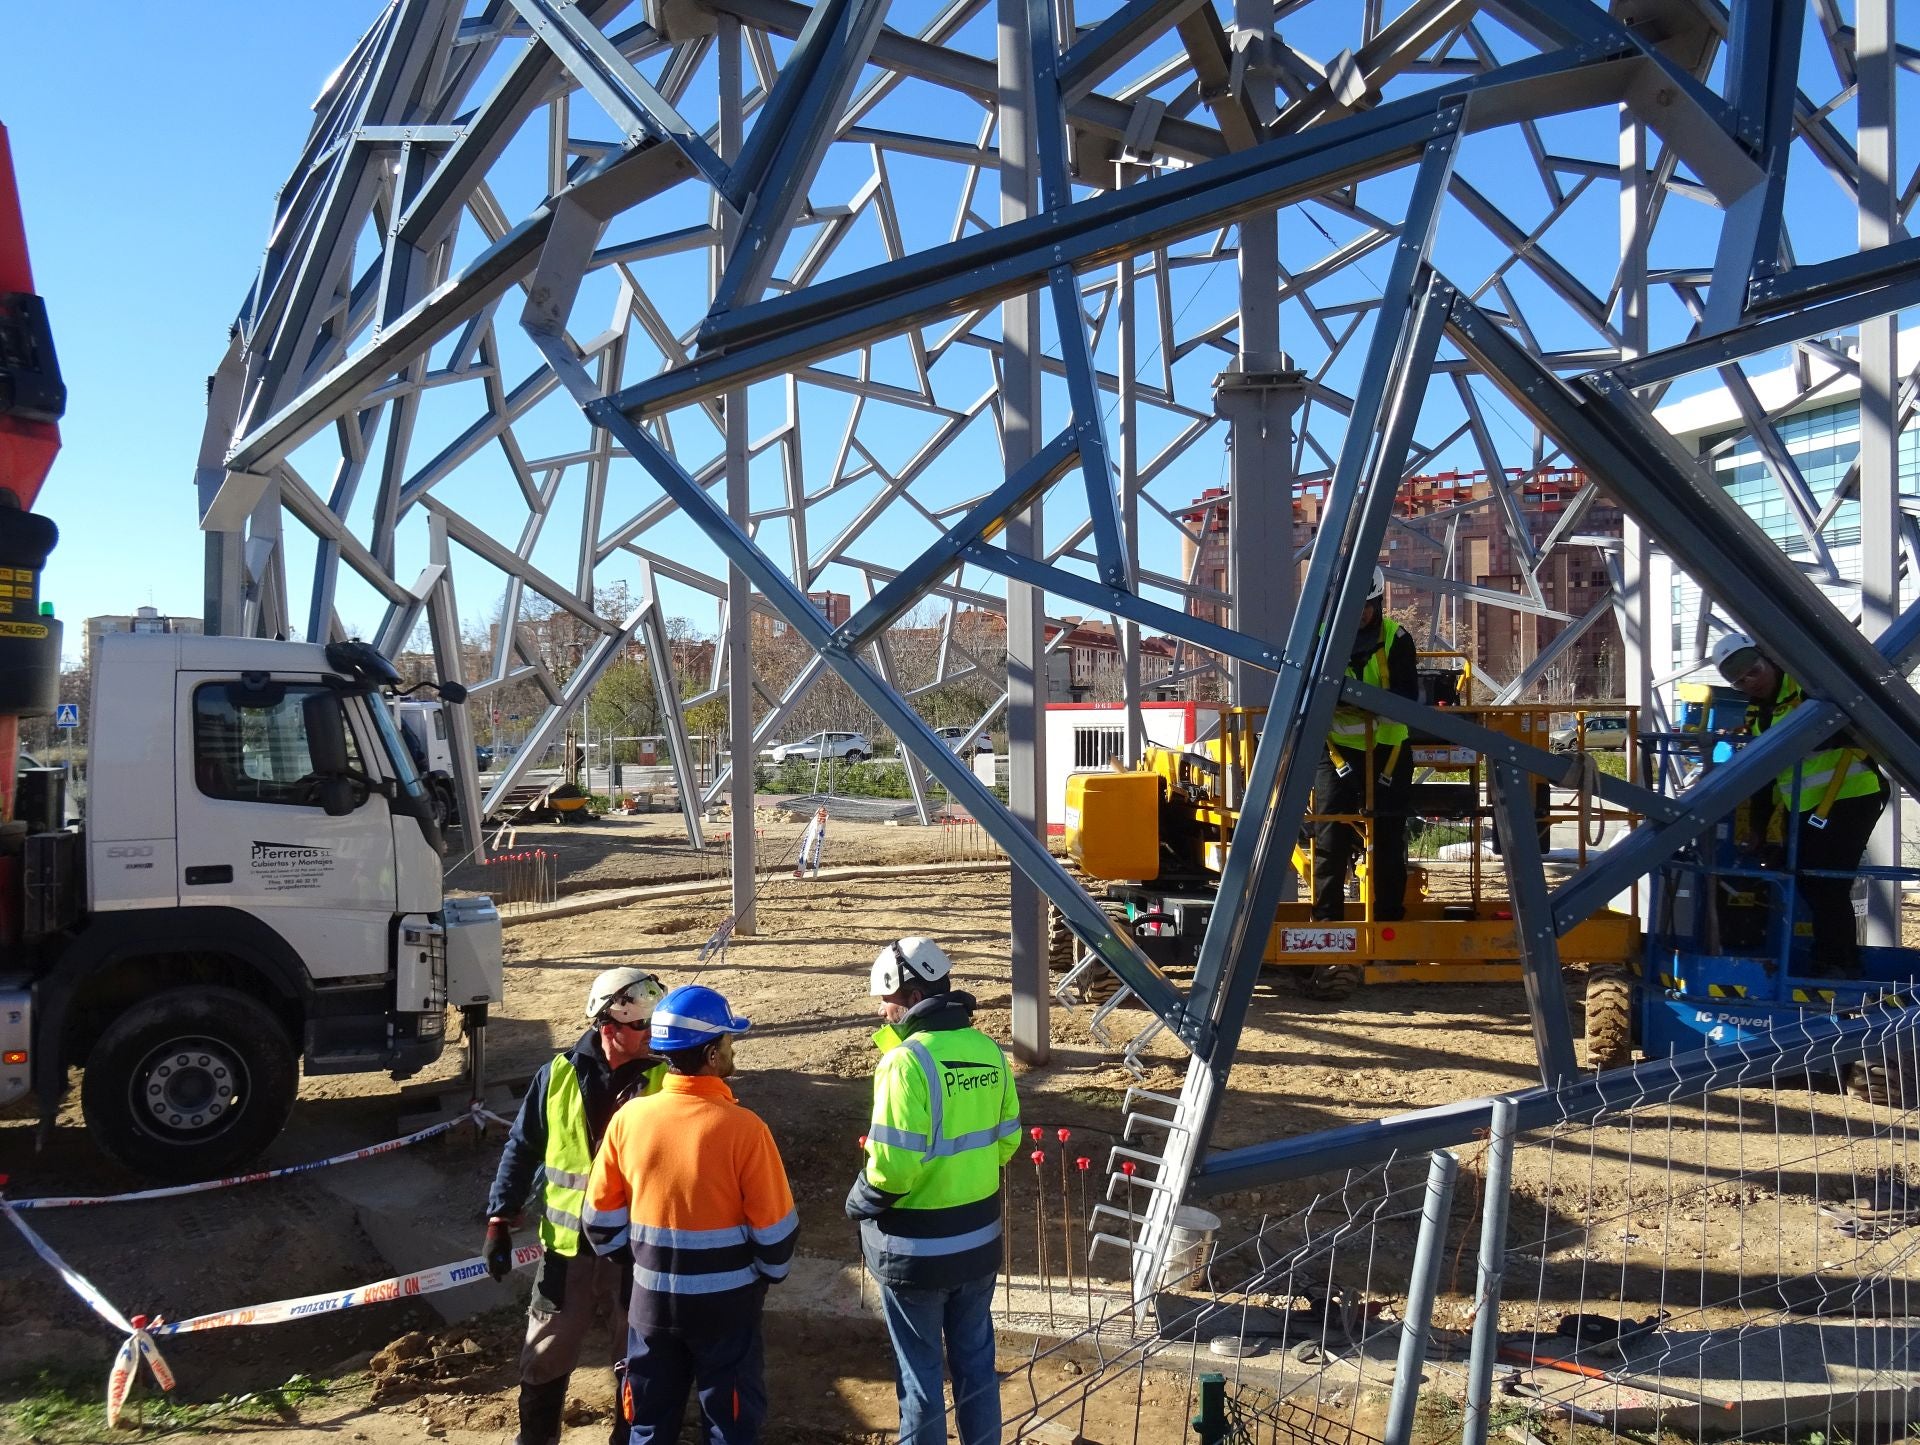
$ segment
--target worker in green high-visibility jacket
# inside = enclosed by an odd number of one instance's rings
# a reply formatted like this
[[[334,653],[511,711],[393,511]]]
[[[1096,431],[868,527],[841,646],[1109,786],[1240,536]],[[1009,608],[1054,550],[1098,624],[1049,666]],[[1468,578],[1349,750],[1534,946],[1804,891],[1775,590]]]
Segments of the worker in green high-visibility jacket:
[[[1845,730],[1807,757],[1787,763],[1770,785],[1747,803],[1738,841],[1745,850],[1769,858],[1791,851],[1795,867],[1795,889],[1806,904],[1812,925],[1813,973],[1823,976],[1857,979],[1861,974],[1857,923],[1852,904],[1852,876],[1860,865],[1889,796],[1888,784],[1875,759],[1851,730]],[[1725,679],[1748,698],[1746,729],[1757,738],[1778,723],[1807,698],[1799,684],[1744,634],[1728,633],[1716,640],[1709,658]]]
[[[504,1278],[512,1268],[511,1220],[526,1206],[538,1178],[542,1211],[537,1233],[544,1251],[536,1272],[520,1366],[519,1423],[516,1445],[551,1445],[559,1440],[569,1380],[598,1316],[610,1315],[610,1360],[618,1373],[627,1356],[626,1301],[631,1279],[631,1259],[599,1255],[583,1241],[581,1215],[592,1161],[617,1110],[631,1099],[658,1092],[665,1066],[648,1048],[650,1017],[666,990],[657,977],[639,968],[619,967],[601,972],[590,985],[584,1011],[589,1027],[572,1047],[541,1067],[525,1095],[500,1160],[490,1194],[483,1254],[493,1278]],[[610,1438],[618,1445],[628,1434],[617,1414]]]
[[[860,1221],[865,1265],[876,1277],[895,1356],[900,1445],[945,1445],[947,1438],[942,1362],[951,1373],[955,1423],[962,1445],[999,1445],[1002,1419],[989,1304],[1002,1258],[1001,1171],[1017,1146],[1019,1104],[1012,1070],[999,1044],[972,1026],[976,999],[951,987],[952,963],[943,949],[925,937],[906,937],[885,946],[870,969],[870,989],[885,1025],[873,1038],[882,1053],[875,1072],[873,1110],[865,1142],[866,1162],[846,1201],[846,1214]]]
[[[1345,918],[1347,878],[1355,860],[1366,852],[1375,920],[1392,921],[1404,918],[1407,880],[1407,812],[1411,793],[1413,764],[1407,726],[1372,717],[1363,710],[1344,703],[1336,710],[1323,755],[1317,761],[1311,811],[1322,818],[1312,825],[1313,920],[1336,921]],[[1383,570],[1376,566],[1345,674],[1371,686],[1418,700],[1418,652],[1412,633],[1384,613],[1386,584]],[[1354,815],[1368,813],[1371,837],[1365,845],[1359,827],[1324,815]]]

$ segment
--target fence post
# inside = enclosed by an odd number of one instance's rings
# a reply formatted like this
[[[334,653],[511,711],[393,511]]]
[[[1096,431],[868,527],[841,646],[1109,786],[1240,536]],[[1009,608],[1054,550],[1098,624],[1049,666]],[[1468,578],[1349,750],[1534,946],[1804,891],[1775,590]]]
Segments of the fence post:
[[[1190,1422],[1201,1445],[1226,1445],[1229,1439],[1227,1418],[1225,1411],[1225,1376],[1215,1371],[1198,1375],[1198,1408]]]
[[[1510,1182],[1518,1109],[1510,1098],[1498,1098],[1493,1103],[1486,1163],[1482,1225],[1467,1384],[1462,1445],[1485,1445],[1489,1430],[1492,1380],[1500,1333],[1499,1320],[1510,1196]]]
[[[1430,1156],[1430,1168],[1412,1269],[1383,1445],[1409,1445],[1430,1331],[1431,1314],[1444,1255],[1444,1239],[1452,1191],[1458,1168],[1458,1158],[1448,1150],[1435,1150]]]

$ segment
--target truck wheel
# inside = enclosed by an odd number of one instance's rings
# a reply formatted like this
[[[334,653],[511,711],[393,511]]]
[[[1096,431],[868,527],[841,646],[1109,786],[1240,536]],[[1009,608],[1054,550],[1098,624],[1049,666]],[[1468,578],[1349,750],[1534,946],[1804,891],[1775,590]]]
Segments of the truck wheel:
[[[1624,1067],[1632,1062],[1632,983],[1623,970],[1615,965],[1593,967],[1589,970],[1585,1000],[1585,1045],[1588,1068],[1601,1071]]]
[[[146,1178],[182,1181],[225,1176],[255,1156],[281,1131],[291,1110],[297,1086],[297,1057],[281,1022],[260,1001],[231,988],[199,987],[168,990],[129,1009],[110,1024],[88,1056],[82,1084],[82,1105],[87,1126],[103,1151]]]
[[[429,800],[432,819],[444,838],[454,821],[456,810],[455,796],[452,787],[447,783],[435,781],[429,788]]]
[[[1348,965],[1324,965],[1294,970],[1296,988],[1304,997],[1326,1001],[1339,1001],[1348,998],[1362,986],[1365,976],[1360,968]]]

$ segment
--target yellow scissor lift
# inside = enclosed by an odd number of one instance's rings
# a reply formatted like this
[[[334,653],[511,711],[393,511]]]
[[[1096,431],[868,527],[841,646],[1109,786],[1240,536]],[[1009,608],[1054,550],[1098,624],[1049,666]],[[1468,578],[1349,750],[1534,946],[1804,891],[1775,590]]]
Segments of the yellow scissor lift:
[[[1363,984],[1512,982],[1521,979],[1521,952],[1501,867],[1481,846],[1494,838],[1484,754],[1414,734],[1415,785],[1410,810],[1410,852],[1405,917],[1378,921],[1364,862],[1341,921],[1313,921],[1310,849],[1295,848],[1301,899],[1279,905],[1264,962],[1299,971],[1294,981],[1308,996],[1338,998]],[[1236,788],[1249,767],[1263,709],[1225,709],[1219,736],[1187,750],[1150,746],[1137,769],[1075,774],[1067,780],[1066,842],[1073,858],[1088,878],[1105,882],[1110,913],[1123,903],[1127,925],[1137,942],[1164,967],[1178,969],[1195,961],[1238,815]],[[1587,714],[1627,715],[1629,735],[1624,755],[1630,777],[1637,774],[1636,718],[1627,709],[1529,705],[1459,706],[1461,717],[1546,750],[1554,713],[1575,715],[1574,750],[1581,751]],[[1564,962],[1625,965],[1639,955],[1638,889],[1630,912],[1600,911],[1560,937],[1560,956]],[[1555,808],[1543,781],[1536,786],[1535,820],[1544,830],[1557,821],[1581,821],[1578,861],[1584,863],[1590,831],[1637,817],[1594,798]],[[1428,837],[1444,829],[1469,845],[1458,863],[1413,857],[1412,824],[1425,819]],[[1334,819],[1354,824],[1370,850],[1372,829],[1368,816],[1308,814],[1307,826]]]

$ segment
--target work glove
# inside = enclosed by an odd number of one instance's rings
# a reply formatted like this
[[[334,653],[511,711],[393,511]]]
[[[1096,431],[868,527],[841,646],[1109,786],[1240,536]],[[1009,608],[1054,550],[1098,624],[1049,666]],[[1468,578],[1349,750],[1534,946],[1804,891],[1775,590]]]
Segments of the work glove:
[[[503,1280],[511,1273],[513,1262],[513,1243],[510,1228],[505,1220],[496,1218],[488,1220],[482,1254],[489,1274],[494,1280]]]

